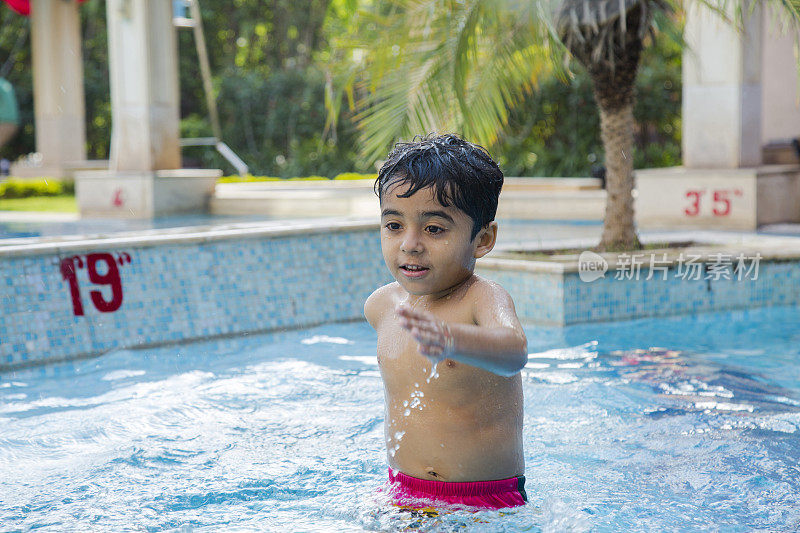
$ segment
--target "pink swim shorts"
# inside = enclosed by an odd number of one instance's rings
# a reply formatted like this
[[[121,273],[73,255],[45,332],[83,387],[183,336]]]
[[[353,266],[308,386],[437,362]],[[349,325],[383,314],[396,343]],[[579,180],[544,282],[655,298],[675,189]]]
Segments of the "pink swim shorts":
[[[456,504],[485,509],[498,509],[525,505],[527,497],[524,487],[525,477],[521,476],[499,480],[471,482],[448,482],[415,478],[398,471],[393,471],[390,467],[389,471],[390,489],[396,504],[413,506],[420,500],[426,500],[432,502],[443,502],[447,504]]]

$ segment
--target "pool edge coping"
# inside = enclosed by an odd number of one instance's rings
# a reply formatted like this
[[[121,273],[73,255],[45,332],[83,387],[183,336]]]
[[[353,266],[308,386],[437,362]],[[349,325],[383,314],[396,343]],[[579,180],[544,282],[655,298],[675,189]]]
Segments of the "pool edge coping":
[[[340,233],[351,231],[376,231],[379,227],[379,222],[372,219],[362,219],[343,221],[332,221],[327,219],[323,222],[292,222],[287,224],[277,225],[273,222],[266,222],[261,225],[242,227],[221,226],[174,228],[168,233],[154,233],[152,229],[145,232],[136,232],[122,236],[78,236],[71,240],[68,236],[62,239],[44,242],[0,246],[0,260],[7,257],[33,256],[54,253],[71,252],[100,247],[112,248],[131,247],[141,248],[169,244],[184,244],[214,242],[222,240],[264,238],[277,238],[304,234],[309,235]]]

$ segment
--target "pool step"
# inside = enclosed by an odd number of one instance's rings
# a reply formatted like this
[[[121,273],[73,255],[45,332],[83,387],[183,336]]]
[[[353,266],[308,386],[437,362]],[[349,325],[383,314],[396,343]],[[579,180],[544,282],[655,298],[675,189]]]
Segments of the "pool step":
[[[378,202],[372,188],[372,180],[347,181],[338,182],[259,182],[218,184],[210,205],[211,214],[218,215],[258,214],[277,217],[345,216],[374,217],[379,216]],[[591,178],[508,178],[501,194],[497,218],[508,218],[554,220],[600,220],[603,216],[606,195],[604,190],[599,189],[599,180]]]

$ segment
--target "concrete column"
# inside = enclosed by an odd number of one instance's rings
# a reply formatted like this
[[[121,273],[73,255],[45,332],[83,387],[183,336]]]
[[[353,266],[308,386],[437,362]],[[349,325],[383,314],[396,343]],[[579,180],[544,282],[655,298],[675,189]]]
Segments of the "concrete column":
[[[42,167],[35,170],[38,174],[59,177],[63,175],[64,168],[86,159],[85,136],[85,117],[82,57],[78,6],[75,0],[31,0],[31,42],[34,91],[35,133],[37,150],[42,156]]]
[[[107,0],[107,13],[112,119],[112,138],[110,154],[110,171],[145,171],[180,168],[179,123],[179,94],[177,41],[172,19],[172,3],[166,0]]]
[[[761,129],[762,83],[761,52],[763,23],[761,8],[757,7],[745,20],[743,31],[739,32],[719,16],[695,2],[690,2],[688,8],[684,33],[686,44],[683,59],[683,95],[682,114],[683,128],[682,149],[684,166],[692,168],[733,168],[757,166],[761,163]]]
[[[794,36],[782,25],[773,8],[767,9],[763,18],[762,73],[762,127],[761,136],[763,145],[771,143],[784,143],[800,136],[800,87],[798,87],[798,64],[800,58],[794,48]]]

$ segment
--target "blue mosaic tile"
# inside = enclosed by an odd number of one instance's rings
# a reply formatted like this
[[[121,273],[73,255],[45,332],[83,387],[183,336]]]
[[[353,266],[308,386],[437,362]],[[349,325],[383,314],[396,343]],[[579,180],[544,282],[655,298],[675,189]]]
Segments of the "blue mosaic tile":
[[[224,240],[201,243],[86,251],[78,255],[83,265],[74,269],[83,315],[75,315],[69,284],[60,271],[62,257],[42,255],[25,258],[15,257],[0,260],[0,360],[6,364],[59,359],[140,345],[189,340],[203,337],[308,325],[332,320],[356,320],[362,318],[363,301],[376,288],[392,280],[383,266],[377,230],[365,230],[337,233]],[[95,273],[89,273],[89,253],[109,253],[116,259],[123,299],[117,310],[102,312],[94,302],[113,302],[115,288],[107,259],[94,261]]]
[[[480,273],[504,286],[512,296],[521,319],[531,323],[565,325],[584,322],[618,320],[701,312],[744,309],[756,306],[800,305],[800,261],[770,262],[762,260],[757,279],[738,279],[694,280],[677,278],[673,269],[667,272],[667,279],[657,276],[647,280],[644,274],[639,279],[619,280],[610,275],[591,282],[582,282],[577,273],[555,274],[489,269],[479,269]]]

